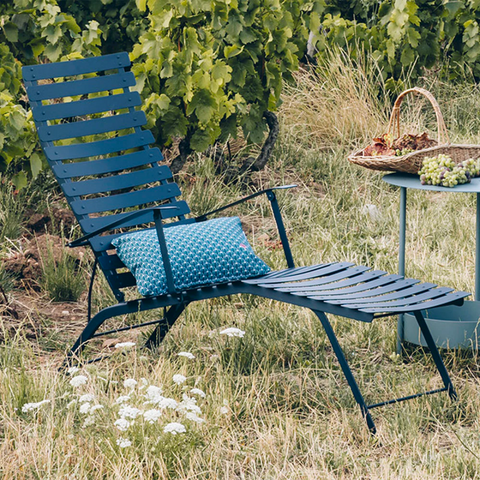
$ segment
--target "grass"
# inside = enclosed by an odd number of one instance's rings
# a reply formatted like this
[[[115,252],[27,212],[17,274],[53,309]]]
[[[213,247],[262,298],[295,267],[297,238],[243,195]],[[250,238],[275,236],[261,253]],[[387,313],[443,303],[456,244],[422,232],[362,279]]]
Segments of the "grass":
[[[444,357],[460,397],[454,405],[442,394],[372,411],[379,435],[370,437],[318,320],[308,311],[248,296],[218,299],[190,306],[155,354],[138,348],[113,352],[113,358],[78,371],[89,378],[86,384],[75,389],[57,369],[63,355],[59,342],[26,341],[20,329],[0,345],[0,477],[11,479],[299,479],[468,479],[480,477],[479,417],[480,394],[477,352],[444,351]],[[398,268],[398,190],[381,182],[381,175],[349,164],[346,159],[349,150],[366,142],[375,133],[382,133],[386,119],[384,105],[367,96],[369,76],[340,57],[332,57],[331,71],[323,69],[317,78],[304,71],[287,93],[281,114],[282,130],[271,165],[254,179],[261,186],[297,182],[299,189],[278,194],[297,265],[342,259],[393,272]],[[473,195],[408,192],[407,248],[407,275],[469,291],[474,290],[475,206]],[[423,350],[411,348],[401,357],[395,356],[395,317],[368,324],[332,317],[333,325],[368,403],[441,386],[431,358]],[[167,410],[154,426],[141,419],[125,434],[114,426],[119,407],[114,400],[130,390],[122,386],[126,377],[138,380],[130,404],[142,406],[141,378],[164,389],[164,394],[179,401],[195,387],[204,390],[206,399],[197,399],[205,424],[187,420],[182,415]],[[424,80],[438,97],[454,141],[478,142],[476,91],[466,86],[455,87],[459,95],[451,95],[452,87],[430,79]],[[197,214],[239,197],[242,193],[236,185],[225,186],[214,174],[213,164],[199,159],[182,177],[185,197]],[[254,249],[274,268],[284,267],[282,253],[263,239],[275,237],[275,228],[266,199],[257,198],[229,212],[241,216]],[[87,425],[78,403],[68,404],[88,392],[105,408],[95,411],[93,424]],[[431,113],[422,114],[413,102],[406,102],[405,113],[420,126],[431,125]],[[100,274],[93,293],[98,308],[112,301],[106,283]],[[181,420],[188,432],[177,435],[163,433],[165,424]],[[243,338],[230,338],[219,334],[222,328],[235,326],[247,332]],[[117,342],[132,340],[141,346],[142,333],[117,335]],[[51,400],[36,411],[22,412],[23,404]],[[363,206],[375,205],[381,214],[378,220],[370,217]],[[120,437],[128,437],[133,445],[122,450],[116,443]],[[46,318],[51,337],[63,327]],[[171,379],[176,373],[186,376],[185,384],[175,385]],[[157,319],[158,311],[141,315],[144,321]],[[193,361],[176,355],[183,350],[195,355]],[[345,107],[356,104],[355,115]]]

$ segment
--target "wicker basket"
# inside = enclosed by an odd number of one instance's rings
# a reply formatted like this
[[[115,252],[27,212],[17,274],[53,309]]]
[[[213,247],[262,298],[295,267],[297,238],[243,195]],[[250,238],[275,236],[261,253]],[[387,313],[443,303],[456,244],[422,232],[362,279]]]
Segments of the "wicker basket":
[[[436,146],[416,151],[400,156],[363,156],[363,149],[353,153],[347,158],[350,162],[373,170],[388,171],[396,171],[417,174],[422,167],[422,162],[425,157],[432,157],[442,154],[450,156],[455,163],[459,163],[467,159],[480,157],[480,145],[470,145],[450,144],[448,134],[443,117],[438,104],[436,100],[431,93],[424,89],[416,87],[407,90],[400,94],[395,102],[388,127],[388,133],[396,134],[396,138],[400,137],[400,106],[405,96],[410,93],[414,93],[423,95],[429,100],[435,112],[438,128],[438,143]]]

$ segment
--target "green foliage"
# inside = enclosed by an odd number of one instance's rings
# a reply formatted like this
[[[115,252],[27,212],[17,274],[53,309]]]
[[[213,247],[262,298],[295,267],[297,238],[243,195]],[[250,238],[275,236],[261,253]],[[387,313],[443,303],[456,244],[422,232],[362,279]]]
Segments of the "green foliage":
[[[44,166],[43,155],[39,146],[31,115],[25,104],[24,90],[21,86],[21,65],[72,58],[87,55],[100,55],[101,29],[95,20],[91,20],[81,29],[72,15],[62,12],[55,0],[16,0],[12,3],[8,2],[0,6],[0,172],[8,172],[17,188],[22,188],[27,184],[28,178],[35,178]]]
[[[370,52],[380,67],[388,88],[392,91],[403,90],[402,76],[406,70],[413,80],[423,74],[425,69],[436,68],[441,70],[441,74],[449,79],[462,78],[465,74],[465,69],[470,70],[476,80],[480,79],[480,33],[479,28],[480,12],[475,1],[414,0],[386,0],[382,2],[364,1],[343,2],[339,0],[328,1],[321,19],[321,29],[316,31],[315,40],[319,53],[319,59],[334,44],[346,49],[353,58],[357,57],[359,48]]]
[[[199,1],[137,0],[138,8],[148,10],[150,26],[133,49],[131,57],[135,62],[133,69],[139,83],[138,88],[143,95],[150,124],[160,144],[168,144],[174,136],[186,137],[192,150],[202,151],[218,140],[224,140],[230,136],[236,137],[238,125],[242,128],[245,136],[252,142],[260,142],[267,127],[263,114],[268,110],[274,111],[279,106],[283,80],[289,80],[303,53],[299,48],[305,48],[311,12],[321,11],[321,1],[310,3],[301,0],[282,2],[270,0]]]
[[[45,163],[34,130],[21,85],[20,65],[63,60],[125,50],[130,51],[148,119],[160,146],[168,145],[175,136],[185,138],[186,151],[203,151],[210,145],[236,135],[239,126],[250,142],[261,142],[267,127],[264,112],[278,109],[282,89],[305,54],[309,32],[313,32],[320,61],[328,61],[327,52],[334,46],[341,46],[354,60],[369,51],[381,70],[386,87],[394,93],[402,88],[405,71],[413,81],[427,69],[434,68],[450,80],[469,76],[480,80],[480,12],[477,1],[417,0],[354,0],[347,2],[340,0],[106,0],[14,0],[0,5],[0,172],[7,172],[17,188],[23,187],[42,170]]]

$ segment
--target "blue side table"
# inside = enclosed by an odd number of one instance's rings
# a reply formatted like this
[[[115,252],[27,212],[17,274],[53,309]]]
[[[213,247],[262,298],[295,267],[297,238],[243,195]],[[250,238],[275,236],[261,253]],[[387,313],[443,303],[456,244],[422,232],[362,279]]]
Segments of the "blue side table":
[[[475,287],[475,301],[465,302],[464,307],[443,307],[435,310],[435,318],[431,320],[430,328],[438,346],[454,348],[459,347],[478,347],[480,332],[477,336],[477,327],[480,315],[480,178],[475,178],[469,183],[452,188],[428,185],[422,185],[418,175],[402,173],[392,173],[384,176],[382,180],[389,184],[400,187],[400,217],[399,252],[399,274],[405,276],[405,249],[407,188],[414,189],[453,193],[458,192],[475,193],[477,198],[476,219]],[[407,325],[406,321],[410,320],[411,315],[399,315],[397,333],[397,353],[401,352],[402,341],[406,339],[420,345],[424,345],[424,340],[421,336],[416,334],[416,326],[413,321]]]

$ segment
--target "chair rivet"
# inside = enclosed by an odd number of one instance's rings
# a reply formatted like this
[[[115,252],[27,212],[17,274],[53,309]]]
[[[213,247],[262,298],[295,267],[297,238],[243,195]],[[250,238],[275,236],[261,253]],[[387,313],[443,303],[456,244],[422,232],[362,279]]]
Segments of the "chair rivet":
[[[34,71],[33,66],[32,68],[31,66],[30,71]]]
[[[35,79],[37,77],[34,75],[32,75],[32,78]]]
[[[38,91],[37,90],[36,95],[40,95],[40,91]]]
[[[72,191],[76,191],[76,188],[72,188]]]
[[[50,136],[51,134],[50,130],[48,133],[47,131],[47,135]]]
[[[120,55],[117,55],[117,59],[120,59]]]
[[[42,115],[45,116],[46,114],[46,112],[44,111],[42,111]]]
[[[85,206],[81,206],[81,209],[85,209]]]
[[[149,156],[152,157],[153,157],[153,153],[150,153]]]
[[[58,151],[55,151],[54,154],[57,155],[58,155]],[[66,171],[66,170],[65,169],[65,171]]]
[[[142,140],[143,142],[144,138],[143,136],[139,138],[141,139],[139,140]]]

